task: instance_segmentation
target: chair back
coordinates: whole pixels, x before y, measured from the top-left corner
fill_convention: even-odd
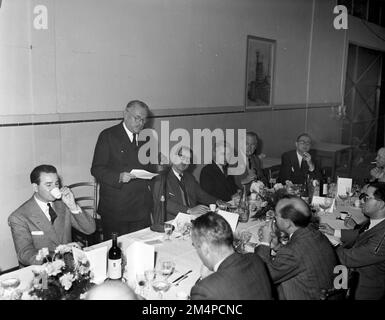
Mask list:
[[[92,235],[87,235],[79,231],[72,227],[72,240],[77,242],[81,242],[85,246],[92,245],[103,241],[103,236],[101,224],[101,218],[97,212],[99,189],[99,184],[95,181],[87,182],[80,182],[74,183],[68,186],[74,194],[75,200],[80,207],[83,211],[89,213],[95,220],[96,226],[96,230]]]

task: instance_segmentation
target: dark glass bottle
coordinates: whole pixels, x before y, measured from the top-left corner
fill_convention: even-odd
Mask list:
[[[239,222],[248,222],[249,218],[249,209],[248,198],[247,194],[246,185],[243,185],[243,191],[241,199],[238,206],[239,220]]]
[[[114,232],[113,234],[112,232],[112,246],[109,251],[108,254],[108,275],[109,279],[120,279],[122,276],[122,253],[120,248],[118,247],[117,242],[117,238],[118,234]]]
[[[320,182],[320,196],[325,197],[327,197],[328,193],[328,180],[326,174],[326,169],[324,169],[321,171],[322,175]]]

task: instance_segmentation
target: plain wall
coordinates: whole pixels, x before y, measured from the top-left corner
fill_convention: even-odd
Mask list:
[[[119,122],[121,111],[130,99],[141,99],[148,103],[154,114],[154,129],[159,130],[161,121],[170,121],[170,128],[185,128],[191,132],[193,128],[242,128],[257,131],[263,141],[263,152],[272,157],[279,157],[282,152],[293,147],[293,141],[299,132],[308,130],[316,141],[340,142],[340,121],[334,118],[331,107],[342,102],[347,45],[350,41],[385,51],[384,43],[370,33],[360,20],[349,16],[349,30],[336,30],[332,26],[334,1],[330,0],[163,0],[75,0],[3,0],[0,10],[0,146],[2,151],[0,181],[0,269],[7,269],[18,265],[7,220],[8,215],[32,195],[29,173],[37,164],[50,163],[57,167],[66,184],[91,179],[90,168],[96,139],[101,130]],[[275,72],[273,106],[256,112],[244,112],[246,49],[247,34],[276,40]],[[48,7],[48,30],[35,30],[32,26],[34,16],[33,9],[38,3]],[[376,31],[383,34],[385,29],[374,27]],[[42,122],[42,125],[29,125],[30,122]]]

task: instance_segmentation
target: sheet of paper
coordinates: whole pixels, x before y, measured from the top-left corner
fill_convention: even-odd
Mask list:
[[[340,176],[337,180],[337,195],[341,195],[341,194],[346,196],[346,192],[348,191],[351,192],[352,184],[352,179],[350,178],[340,178]]]
[[[145,179],[150,180],[159,174],[155,173],[152,173],[145,170],[139,169],[134,169],[129,172],[134,175],[138,178],[141,179]]]
[[[171,223],[175,228],[175,230],[178,234],[179,233],[181,232],[180,227],[181,226],[185,225],[187,223],[191,223],[191,219],[192,220],[196,218],[188,214],[180,212],[179,212],[175,218]]]
[[[139,273],[143,274],[146,270],[153,269],[155,265],[155,249],[153,245],[146,244],[142,242],[135,241],[130,245],[127,248],[125,252],[126,254],[126,267],[124,272],[125,276],[128,281],[136,281],[136,274]]]
[[[312,205],[314,206],[318,206],[324,202],[326,198],[324,197],[317,196],[313,196],[312,201]],[[333,199],[332,205],[326,211],[326,212],[331,213],[335,210],[335,199]]]
[[[235,232],[237,226],[239,215],[231,212],[229,212],[222,210],[218,210],[218,214],[222,216],[230,225],[233,232]]]
[[[106,279],[107,275],[107,253],[108,247],[104,246],[88,251],[83,251],[75,247],[72,248],[75,261],[79,256],[85,255],[90,263],[90,269],[94,276],[92,282],[96,284],[100,284]]]

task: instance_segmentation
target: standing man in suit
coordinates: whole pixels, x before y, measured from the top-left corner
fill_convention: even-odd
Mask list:
[[[290,239],[286,245],[280,246],[276,238],[272,239],[272,234],[274,223],[273,221],[263,227],[262,232],[261,244],[256,249],[257,254],[266,262],[272,280],[278,289],[278,295],[280,300],[299,300],[320,299],[321,289],[329,289],[333,288],[334,268],[337,263],[337,259],[334,250],[329,241],[322,233],[309,224],[311,220],[311,212],[309,206],[302,199],[295,197],[289,197],[279,200],[276,206],[276,226],[279,230],[284,232],[289,235]],[[271,254],[271,249],[277,250],[274,258]]]
[[[370,183],[367,189],[365,197],[365,203],[362,210],[364,214],[370,219],[361,225],[356,225],[351,229],[335,230],[327,224],[321,224],[320,228],[326,233],[341,238],[342,246],[337,247],[337,253],[341,263],[347,267],[359,272],[358,285],[355,291],[355,299],[360,300],[379,300],[385,298],[385,186],[381,183]]]
[[[234,180],[234,176],[227,174],[228,163],[227,161],[230,156],[230,146],[222,142],[213,146],[213,159],[212,163],[205,166],[202,170],[200,174],[200,184],[203,190],[215,197],[224,201],[228,201],[232,199],[232,195],[236,193],[238,188],[237,187]]]
[[[191,290],[191,300],[271,300],[272,296],[271,286],[268,274],[265,266],[263,262],[257,255],[251,254],[240,254],[235,252],[233,246],[233,233],[230,226],[223,217],[215,213],[209,212],[192,221],[192,242],[204,266],[214,272],[197,282]]]
[[[295,184],[305,184],[307,174],[309,174],[311,178],[320,178],[319,170],[316,166],[313,160],[314,156],[313,157],[310,151],[312,141],[310,136],[306,133],[302,133],[297,137],[295,145],[296,145],[296,150],[293,150],[283,153],[281,163],[281,167],[279,175],[278,182],[284,183],[288,180]]]
[[[98,212],[101,216],[104,239],[111,239],[111,232],[116,232],[120,235],[125,234],[148,227],[151,222],[150,218],[152,207],[152,197],[148,180],[138,179],[129,172],[134,169],[142,169],[150,171],[152,166],[142,164],[138,158],[138,151],[144,142],[138,142],[138,133],[143,129],[148,117],[149,109],[147,105],[143,102],[138,100],[129,101],[124,111],[124,120],[120,123],[101,132],[95,147],[94,155],[91,170],[92,174],[100,184],[100,196]]]
[[[64,187],[59,191],[59,179],[56,168],[50,165],[41,165],[33,169],[30,175],[30,180],[35,194],[9,216],[8,221],[11,231],[19,263],[23,266],[43,263],[36,259],[39,250],[46,247],[52,253],[59,244],[67,244],[72,241],[71,232],[72,227],[86,234],[92,234],[95,230],[95,222],[93,218],[82,211],[76,203],[70,188]],[[61,200],[57,200],[56,193],[58,198],[61,193]]]
[[[238,187],[242,189],[242,185],[247,185],[247,189],[248,191],[252,181],[257,180],[261,180],[266,186],[268,182],[263,172],[263,166],[261,160],[257,154],[257,150],[259,138],[255,132],[249,131],[246,134],[246,167],[245,172],[241,175],[235,177],[235,181]]]
[[[191,162],[192,156],[192,152],[189,148],[182,146],[175,152],[177,153],[171,155],[171,167],[167,174],[166,186],[167,220],[172,219],[180,212],[196,215],[200,215],[205,213],[209,210],[208,205],[217,203],[217,198],[205,192],[197,182],[192,174],[186,171]],[[154,192],[153,192],[155,204],[159,202],[159,196],[161,192],[161,179],[157,177],[154,182]]]

